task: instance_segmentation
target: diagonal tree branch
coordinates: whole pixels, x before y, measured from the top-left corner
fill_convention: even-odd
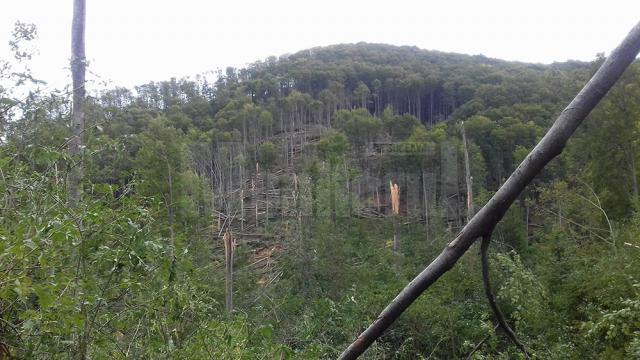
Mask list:
[[[414,301],[442,275],[453,267],[458,260],[479,237],[489,235],[513,202],[537,174],[554,158],[561,153],[569,139],[576,129],[609,90],[640,52],[640,22],[632,29],[619,46],[615,49],[589,81],[559,116],[546,134],[503,185],[489,201],[445,248],[440,255],[407,285],[364,332],[341,354],[340,359],[355,359],[365,351]]]

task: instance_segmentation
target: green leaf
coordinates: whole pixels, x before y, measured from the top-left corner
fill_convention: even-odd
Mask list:
[[[53,304],[54,298],[52,295],[51,289],[49,289],[43,286],[44,287],[37,287],[35,290],[36,296],[37,294],[38,302],[39,306],[43,309],[47,309],[48,308]]]
[[[262,337],[268,340],[269,340],[272,338],[273,330],[271,326],[263,326],[258,329],[258,331]]]

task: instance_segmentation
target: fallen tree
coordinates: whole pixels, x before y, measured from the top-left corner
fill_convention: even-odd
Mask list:
[[[490,238],[493,230],[511,205],[530,182],[550,161],[561,153],[569,139],[577,128],[615,83],[640,52],[640,23],[638,23],[604,62],[595,74],[563,111],[546,134],[507,180],[487,203],[433,261],[400,292],[372,323],[341,355],[338,359],[355,359],[365,351],[416,299],[446,272],[452,268],[458,260],[478,238]]]

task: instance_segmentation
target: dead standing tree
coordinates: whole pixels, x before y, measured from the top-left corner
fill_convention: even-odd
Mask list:
[[[398,185],[390,181],[390,189],[392,208],[392,215],[394,231],[393,240],[393,253],[397,255],[400,251],[400,243],[398,231],[398,227],[400,204],[400,189]]]
[[[467,199],[467,223],[472,219],[474,210],[472,178],[470,168],[470,164],[467,139],[464,126],[464,122],[461,122],[461,132],[463,143],[464,158],[465,168],[465,172]]]
[[[68,181],[68,197],[70,206],[74,206],[79,202],[82,192],[83,165],[82,160],[78,158],[81,155],[83,142],[82,137],[84,130],[85,122],[84,109],[86,60],[85,53],[85,28],[86,8],[85,0],[74,0],[72,27],[72,50],[71,65],[73,88],[72,129],[72,137],[68,145],[69,154],[73,157],[75,162],[70,170]]]
[[[227,313],[232,313],[233,309],[233,265],[235,249],[235,241],[230,230],[227,230],[224,235],[223,238],[225,254],[225,290],[226,294],[225,303],[225,309]]]
[[[355,359],[365,351],[416,299],[446,272],[452,268],[458,260],[479,237],[487,244],[496,225],[503,217],[510,206],[530,182],[550,161],[561,153],[569,139],[576,129],[610,89],[640,52],[640,22],[631,31],[619,46],[615,49],[585,86],[562,112],[547,133],[488,202],[431,263],[405,287],[364,332],[340,355],[340,359]]]
[[[83,143],[83,135],[85,128],[84,102],[85,98],[85,79],[86,65],[85,42],[86,0],[74,0],[73,5],[71,57],[72,89],[73,106],[72,111],[72,135],[68,145],[68,152],[73,161],[69,170],[67,186],[68,192],[68,203],[70,207],[76,207],[80,202],[82,195],[83,165],[82,153]],[[74,358],[86,360],[91,333],[91,322],[87,316],[87,308],[83,302],[81,308],[82,315],[85,319],[83,329],[73,335],[77,337],[76,349]],[[83,260],[79,248],[74,248],[74,256],[80,270],[80,265]]]

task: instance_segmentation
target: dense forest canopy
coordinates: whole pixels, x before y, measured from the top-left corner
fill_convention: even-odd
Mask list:
[[[81,155],[69,155],[64,149],[71,136],[69,97],[63,92],[32,92],[24,99],[16,98],[11,88],[33,78],[0,71],[5,87],[0,88],[0,204],[0,359],[4,350],[20,358],[68,358],[82,350],[87,358],[330,358],[336,356],[469,219],[468,207],[479,209],[505,180],[603,60],[539,65],[379,44],[358,43],[315,48],[219,72],[216,81],[177,79],[91,93],[85,101],[86,122]],[[540,359],[640,358],[640,219],[637,215],[640,100],[640,64],[634,63],[594,112],[566,150],[515,203],[494,233],[492,262],[496,297],[521,341]],[[523,355],[495,328],[493,315],[484,298],[479,260],[469,253],[366,353],[367,358],[440,359],[465,358],[516,358]],[[77,207],[66,205],[67,174],[79,165],[84,169],[82,200]],[[14,36],[28,43],[34,30],[25,28]],[[28,55],[14,60],[28,65]],[[467,181],[474,195],[470,202]]]

